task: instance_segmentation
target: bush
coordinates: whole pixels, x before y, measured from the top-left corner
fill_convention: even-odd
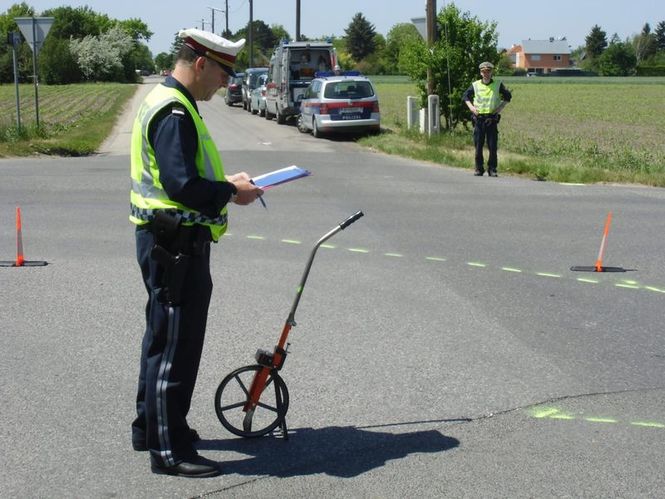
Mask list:
[[[636,68],[636,76],[665,76],[665,65],[641,65]]]
[[[39,70],[41,80],[47,84],[63,84],[78,83],[83,80],[83,75],[78,65],[70,51],[69,40],[54,38],[46,41],[39,57],[40,63]]]

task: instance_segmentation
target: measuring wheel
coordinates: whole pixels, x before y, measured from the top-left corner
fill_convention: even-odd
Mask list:
[[[215,397],[215,408],[217,416],[224,427],[235,435],[248,438],[263,436],[281,425],[282,429],[286,429],[284,419],[288,409],[289,401],[289,394],[285,383],[276,370],[271,370],[260,396],[260,401],[254,410],[246,411],[242,410],[248,401],[250,387],[254,378],[265,366],[257,365],[249,365],[233,371],[224,378],[217,389]]]

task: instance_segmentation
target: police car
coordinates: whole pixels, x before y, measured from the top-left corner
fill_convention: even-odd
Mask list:
[[[298,118],[298,129],[304,133],[311,131],[315,137],[319,137],[323,134],[335,132],[378,132],[380,128],[380,120],[379,101],[371,81],[366,77],[357,72],[346,72],[337,76],[333,72],[326,73],[318,72],[304,93],[300,105],[300,114]]]

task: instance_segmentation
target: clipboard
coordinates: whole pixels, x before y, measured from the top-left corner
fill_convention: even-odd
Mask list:
[[[292,164],[291,166],[283,168],[254,177],[251,179],[254,184],[264,190],[305,177],[311,175],[311,172]]]

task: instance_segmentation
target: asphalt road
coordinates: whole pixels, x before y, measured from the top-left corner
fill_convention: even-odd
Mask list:
[[[25,259],[48,261],[46,267],[0,268],[0,443],[2,450],[0,488],[2,497],[388,497],[661,497],[665,488],[665,338],[662,325],[665,295],[662,243],[665,230],[665,190],[635,186],[563,185],[512,177],[476,178],[470,172],[384,155],[360,148],[351,141],[320,139],[225,106],[221,97],[200,107],[230,173],[241,170],[257,174],[294,163],[314,172],[311,177],[266,192],[267,211],[259,205],[232,207],[229,233],[213,250],[214,291],[205,349],[189,422],[202,435],[201,454],[226,463],[224,476],[197,480],[152,475],[146,454],[131,451],[130,429],[143,319],[144,292],[134,257],[133,231],[128,221],[128,137],[132,106],[99,155],[87,158],[32,158],[0,161],[0,260],[15,258],[14,212],[21,206]],[[236,439],[219,424],[212,405],[218,383],[229,371],[252,362],[256,348],[273,348],[286,318],[311,247],[320,236],[360,208],[366,216],[336,236],[317,255],[290,335],[291,351],[282,373],[291,394],[288,441],[269,437],[253,440]],[[595,264],[606,214],[614,214],[603,264],[628,269],[626,273],[575,273],[570,266]]]

